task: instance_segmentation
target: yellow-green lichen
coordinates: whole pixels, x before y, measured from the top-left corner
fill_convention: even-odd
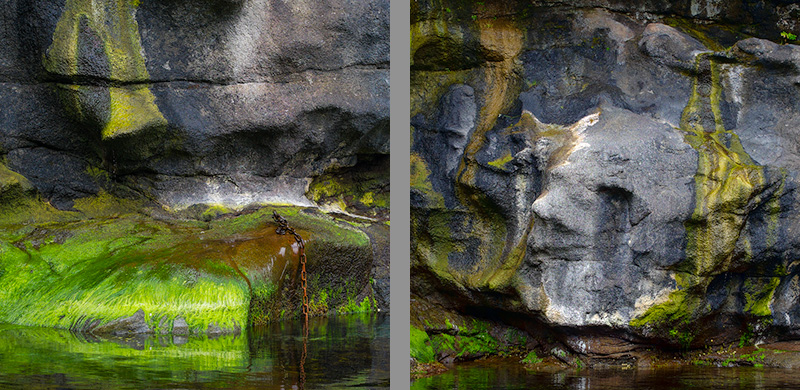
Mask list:
[[[505,165],[509,162],[513,160],[513,157],[510,152],[506,152],[503,156],[495,160],[488,162],[488,166],[489,165],[496,168],[500,170],[505,170]]]
[[[423,224],[419,217],[412,213],[411,219],[412,237],[415,237],[414,244],[414,251],[419,259],[442,280],[446,280],[455,284],[455,276],[449,269],[448,255],[454,252],[463,250],[452,238],[451,230],[448,224],[449,218],[449,213],[437,213],[429,217],[430,219]]]
[[[518,67],[513,60],[522,51],[524,32],[509,20],[494,20],[470,26],[473,30],[468,31],[443,19],[420,21],[411,26],[411,59],[414,64],[411,79],[411,116],[423,115],[431,123],[436,115],[431,110],[453,84],[466,84],[476,86],[476,99],[482,101],[474,133],[470,138],[455,174],[455,198],[460,205],[451,208],[459,211],[444,210],[444,199],[433,187],[429,170],[423,158],[411,153],[411,193],[425,202],[417,205],[419,212],[412,212],[413,251],[416,258],[445,282],[452,283],[458,288],[483,291],[509,287],[524,255],[524,247],[528,230],[520,221],[510,222],[503,217],[502,208],[481,189],[477,179],[486,168],[486,163],[478,163],[475,157],[484,146],[485,134],[494,127],[499,114],[509,111],[523,84]],[[465,34],[473,34],[477,41],[470,40],[482,54],[493,58],[490,67],[479,61],[471,69],[460,69],[466,64],[458,62],[459,71],[443,68],[451,64],[450,55],[471,49],[465,46]],[[488,166],[503,170],[513,158],[510,154]]]
[[[5,165],[0,163],[0,191],[4,191],[6,189],[14,186],[18,186],[25,190],[33,188],[28,180],[23,176],[18,173],[8,169]]]
[[[0,214],[5,209],[15,206],[30,199],[34,188],[30,182],[22,175],[9,169],[0,161]]]
[[[437,105],[439,99],[447,92],[451,85],[456,84],[464,84],[468,79],[471,70],[461,70],[459,71],[418,71],[412,72],[411,79],[411,99],[410,103],[411,109],[411,117],[424,113]]]
[[[412,152],[410,155],[410,188],[419,192],[424,195],[430,208],[444,208],[444,200],[443,196],[434,190],[431,183],[430,178],[431,173],[423,159],[417,154]]]
[[[410,62],[413,68],[416,55],[418,50],[427,46],[431,46],[439,49],[439,60],[447,62],[458,62],[457,57],[461,54],[459,50],[463,47],[464,33],[458,24],[451,24],[442,19],[434,19],[432,20],[425,20],[411,25],[410,32],[411,55]]]
[[[86,50],[80,46],[81,33],[82,22],[102,43],[102,49],[109,66],[107,78],[127,82],[146,81],[150,78],[147,72],[137,23],[134,16],[138,3],[130,0],[113,0],[101,2],[90,0],[67,0],[64,6],[64,10],[56,26],[51,45],[48,49],[44,61],[45,68],[50,72],[67,76],[78,76],[79,72],[81,50]]]
[[[772,314],[769,305],[780,282],[780,278],[776,277],[769,278],[749,278],[744,282],[743,289],[745,301],[744,311],[755,316],[769,316]]]
[[[523,260],[526,252],[527,244],[525,241],[521,241],[519,244],[512,248],[505,260],[496,271],[486,276],[486,280],[479,282],[479,285],[488,285],[489,288],[496,291],[501,290],[506,287],[510,286],[513,281],[517,271]]]
[[[389,207],[388,160],[379,156],[377,161],[364,161],[353,167],[334,170],[314,178],[309,185],[306,195],[309,199],[326,208],[344,211],[354,214],[372,217],[383,217],[388,216]]]
[[[85,217],[92,218],[117,216],[127,214],[134,213],[142,206],[143,202],[139,200],[129,200],[116,197],[106,192],[102,191],[94,196],[76,199],[73,208],[84,214]]]
[[[508,276],[515,271],[521,263],[519,258],[510,256],[516,247],[526,241],[527,230],[521,235],[512,239],[508,236],[509,231],[506,220],[502,217],[496,205],[485,194],[469,191],[458,191],[457,194],[462,204],[470,205],[470,212],[464,220],[465,227],[469,226],[468,238],[480,241],[477,251],[471,252],[470,256],[477,256],[478,260],[469,272],[460,272],[461,277],[466,286],[478,289],[487,289],[490,284],[497,285],[503,285],[509,280]],[[466,178],[462,177],[466,182],[474,182],[474,178]],[[470,173],[475,171],[466,171],[464,176]],[[514,252],[521,254],[525,252]]]
[[[698,151],[698,170],[695,176],[696,203],[694,212],[686,225],[688,238],[687,251],[687,269],[696,275],[709,275],[724,271],[728,266],[746,216],[744,211],[749,203],[762,191],[766,183],[762,166],[756,165],[744,150],[737,135],[724,128],[719,105],[721,90],[719,67],[704,55],[698,55],[698,72],[704,61],[709,62],[711,85],[702,85],[699,76],[694,83],[692,96],[681,118],[681,127],[686,133],[686,141]],[[714,128],[709,129],[706,109],[710,105]],[[701,91],[710,89],[710,94],[706,97]]]
[[[102,185],[111,181],[109,173],[105,170],[98,167],[92,166],[91,165],[86,167],[86,172],[93,180],[97,185]]]
[[[704,53],[697,57],[696,68],[697,73],[692,88],[692,94],[682,115],[680,125],[685,135],[685,139],[698,153],[698,169],[695,175],[695,208],[690,218],[685,224],[687,238],[686,259],[678,265],[675,276],[678,283],[678,290],[672,292],[667,302],[653,306],[640,316],[630,321],[632,326],[656,325],[667,326],[690,321],[708,308],[702,303],[706,288],[714,276],[729,270],[739,241],[745,250],[745,262],[751,257],[748,237],[741,235],[746,221],[748,205],[757,201],[767,184],[763,167],[756,165],[744,149],[737,135],[725,129],[720,108],[720,102],[722,93],[720,67]],[[759,294],[745,310],[762,315],[769,315],[768,302],[772,294]]]
[[[360,198],[360,202],[368,206],[372,206],[374,202],[374,193],[372,192],[367,192]]]
[[[693,19],[671,16],[664,19],[664,23],[681,31],[696,39],[706,47],[712,50],[719,51],[725,50],[726,48],[718,37],[726,36],[729,37],[735,37],[734,41],[742,40],[752,36],[743,31],[748,27],[745,25],[732,25],[721,23],[714,23],[704,24],[698,23]]]
[[[692,275],[681,273],[676,273],[675,277],[677,284],[677,289],[670,293],[666,302],[651,307],[642,315],[631,320],[630,325],[634,327],[653,326],[673,326],[684,327],[690,325],[694,314],[698,310],[704,308],[704,298],[699,293],[696,283],[697,278]]]
[[[112,88],[110,90],[110,116],[101,133],[103,139],[111,139],[122,135],[134,133],[143,129],[163,127],[167,124],[166,120],[158,109],[155,103],[155,98],[148,87]]]
[[[91,76],[127,83],[149,81],[149,75],[146,69],[137,23],[134,16],[138,1],[124,0],[113,0],[99,3],[89,0],[67,0],[53,35],[53,40],[44,58],[44,67],[49,72],[68,77]],[[102,124],[101,135],[104,140],[150,128],[166,126],[167,122],[155,104],[155,98],[146,86],[132,87],[109,87],[110,102],[106,112],[99,113]],[[87,87],[66,84],[63,89],[67,94],[67,108],[81,120],[86,120],[88,112],[103,111],[98,102],[80,99],[80,95]],[[81,41],[95,39],[100,41],[102,53],[96,52],[95,44]],[[79,68],[86,62],[95,63],[97,69],[87,70]],[[107,63],[108,69],[103,70],[103,63]],[[94,58],[80,58],[87,55]]]
[[[201,214],[200,218],[205,221],[210,221],[217,218],[222,215],[227,214],[232,212],[232,210],[225,206],[220,204],[212,204]]]

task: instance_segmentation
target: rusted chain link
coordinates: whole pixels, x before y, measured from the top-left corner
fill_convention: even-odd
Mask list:
[[[301,277],[303,292],[303,303],[302,310],[304,317],[303,336],[303,346],[300,367],[300,372],[299,389],[304,389],[305,385],[306,375],[304,367],[307,355],[308,325],[309,302],[307,293],[306,257],[305,252],[304,241],[300,235],[292,228],[288,225],[288,221],[284,217],[280,216],[277,212],[273,211],[273,218],[279,225],[275,232],[280,235],[291,234],[295,239],[299,247],[299,255],[301,271]]]
[[[307,327],[309,306],[309,302],[307,294],[306,256],[304,248],[304,241],[296,231],[288,225],[288,221],[283,217],[279,215],[276,211],[273,211],[273,219],[277,222],[279,226],[276,230],[276,233],[280,235],[292,234],[299,247],[299,255],[301,270],[301,277],[303,292],[303,300],[302,311],[305,318],[306,327]]]

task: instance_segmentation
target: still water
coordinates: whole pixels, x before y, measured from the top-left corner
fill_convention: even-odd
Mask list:
[[[228,388],[245,389],[333,389],[350,388],[389,389],[389,317],[384,315],[347,315],[309,319],[308,339],[304,342],[302,321],[288,321],[250,329],[237,336],[222,336],[217,338],[168,336],[121,339],[95,339],[59,330],[0,325],[0,388],[41,389],[141,389],[145,388],[186,389]]]
[[[728,389],[800,389],[800,373],[793,370],[746,367],[724,368],[697,367],[691,366],[677,368],[640,370],[632,369],[576,370],[572,369],[547,372],[528,371],[515,360],[505,359],[498,359],[489,361],[460,364],[441,375],[416,380],[412,383],[411,390],[490,389],[574,389],[578,390],[601,389],[711,389],[719,390]]]

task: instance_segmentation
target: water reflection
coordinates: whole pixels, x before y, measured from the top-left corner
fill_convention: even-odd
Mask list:
[[[167,388],[193,388],[284,389],[301,388],[300,367],[303,350],[303,328],[301,320],[248,329],[240,336],[224,336],[213,339],[205,337],[175,337],[169,336],[120,339],[96,339],[83,337],[59,330],[0,325],[0,387],[35,389],[68,388],[72,389]],[[306,389],[336,389],[354,386],[381,389],[389,388],[389,316],[362,315],[309,319],[307,354],[304,365]]]
[[[517,359],[491,359],[486,361],[459,364],[443,374],[413,381],[411,390],[490,389],[571,389],[578,390],[601,389],[744,389],[775,389],[800,388],[800,378],[793,370],[749,367],[736,367],[724,368],[688,366],[679,368],[638,370],[632,369],[577,370],[529,371],[519,364]]]

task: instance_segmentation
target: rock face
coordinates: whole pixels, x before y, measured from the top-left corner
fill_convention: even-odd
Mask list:
[[[0,225],[0,321],[121,335],[142,333],[211,334],[238,332],[242,326],[299,314],[298,250],[269,223],[272,209],[281,210],[307,241],[310,301],[315,315],[360,310],[388,309],[389,117],[389,2],[228,0],[141,2],[137,0],[9,0],[0,8],[0,101]]]
[[[793,232],[800,228],[797,187],[798,161],[800,46],[779,44],[787,10],[746,2],[626,2],[584,1],[569,5],[548,1],[522,4],[511,1],[460,6],[446,2],[416,2],[412,9],[412,296],[452,311],[507,323],[559,341],[571,352],[597,357],[623,354],[650,346],[694,348],[724,342],[795,339],[799,334],[800,308],[796,260],[800,242]]]
[[[311,206],[304,193],[310,181],[328,171],[355,166],[363,159],[388,155],[388,1],[357,3],[335,1],[257,1],[143,2],[123,0],[85,1],[12,0],[1,10],[0,42],[6,49],[0,60],[0,98],[6,102],[0,132],[0,149],[10,168],[28,178],[44,197],[60,208],[71,208],[73,200],[102,190],[143,193],[170,207],[187,207],[199,202],[242,206],[255,202],[280,202]],[[87,172],[88,167],[109,173],[112,183],[97,183]]]

